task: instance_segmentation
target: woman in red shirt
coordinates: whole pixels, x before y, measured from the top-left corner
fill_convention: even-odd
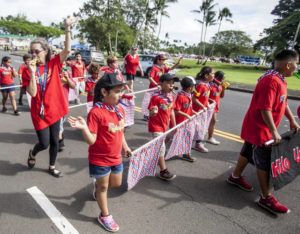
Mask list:
[[[127,54],[124,59],[124,66],[125,66],[127,82],[130,89],[133,90],[133,81],[134,81],[137,69],[137,67],[139,67],[141,74],[142,78],[144,75],[143,70],[141,66],[139,57],[137,53],[138,49],[137,47],[132,47],[130,53]]]
[[[48,172],[53,176],[58,177],[62,176],[61,172],[55,169],[55,163],[58,151],[60,123],[60,119],[68,113],[67,101],[63,89],[60,77],[63,62],[64,62],[71,50],[71,26],[73,23],[73,18],[68,17],[65,22],[65,47],[61,53],[51,58],[51,50],[46,40],[42,39],[37,39],[31,42],[30,47],[30,52],[34,59],[29,63],[30,79],[29,84],[27,87],[27,91],[31,96],[31,115],[34,127],[36,131],[39,141],[29,153],[27,164],[29,168],[33,168],[35,166],[37,153],[48,148],[49,144],[50,146],[49,155],[50,153],[49,168]]]
[[[15,88],[11,88],[11,86],[14,86],[14,78],[18,76],[18,74],[13,68],[11,65],[12,62],[10,57],[6,56],[2,58],[0,70],[0,87],[4,89],[1,90],[3,99],[2,98],[3,109],[2,107],[2,112],[6,112],[7,111],[6,104],[7,98],[9,97],[11,101],[15,115],[19,115],[19,110],[18,112],[15,97]]]

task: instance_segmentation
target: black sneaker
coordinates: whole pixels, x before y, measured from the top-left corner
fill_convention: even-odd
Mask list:
[[[59,151],[58,149],[59,152],[63,151],[65,147],[64,140],[65,139],[61,139],[60,141],[59,139]]]
[[[17,109],[15,112],[14,110],[14,115],[19,116],[20,114],[20,113]]]
[[[7,110],[7,108],[5,107],[4,108],[3,106],[2,111],[4,114]]]
[[[23,103],[21,99],[20,99],[18,103],[18,105],[23,106]]]
[[[189,162],[194,162],[195,160],[196,159],[192,157],[188,154],[183,154],[181,159]]]
[[[161,171],[159,175],[159,179],[160,177],[161,179],[169,181],[174,179],[174,178],[177,176],[173,174],[168,171],[168,169],[164,169],[166,170]]]

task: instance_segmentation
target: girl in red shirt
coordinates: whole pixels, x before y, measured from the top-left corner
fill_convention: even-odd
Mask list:
[[[220,142],[216,140],[213,136],[215,125],[217,121],[217,113],[219,112],[220,100],[220,99],[224,97],[225,92],[225,88],[222,84],[225,78],[224,72],[220,71],[218,71],[215,73],[215,77],[213,81],[211,82],[210,83],[210,94],[209,98],[214,101],[216,102],[215,110],[212,116],[208,130],[208,138],[207,142],[214,145],[218,145],[221,143]]]
[[[1,90],[3,99],[2,98],[3,109],[2,107],[2,112],[6,112],[7,111],[6,104],[7,98],[9,97],[11,101],[15,115],[19,115],[19,112],[17,108],[15,97],[15,88],[10,88],[10,87],[15,85],[14,82],[14,78],[18,76],[18,74],[13,68],[11,65],[12,62],[10,57],[6,56],[2,58],[0,69],[0,87],[3,88],[7,88]]]
[[[23,105],[23,101],[22,99],[24,94],[26,94],[26,87],[28,84],[29,78],[30,80],[30,76],[27,66],[28,68],[29,63],[31,59],[31,56],[29,54],[25,54],[23,57],[23,61],[24,63],[20,65],[18,72],[19,76],[20,83],[22,86],[20,90],[19,99],[19,105]]]
[[[86,93],[87,91],[87,102],[92,102],[94,98],[94,89],[98,80],[99,80],[99,72],[100,68],[99,65],[95,64],[91,64],[89,67],[89,73],[91,76],[86,80],[85,91]]]
[[[88,115],[87,122],[81,117],[69,117],[68,120],[72,127],[79,129],[82,131],[84,139],[89,145],[89,152],[88,156],[89,162],[89,168],[90,176],[96,179],[95,186],[96,190],[94,194],[101,212],[98,218],[99,223],[108,231],[115,232],[119,230],[119,226],[114,220],[108,209],[107,195],[108,187],[120,187],[122,180],[122,174],[123,168],[121,152],[124,151],[126,157],[131,156],[131,151],[127,144],[124,135],[124,128],[125,124],[124,117],[124,109],[118,104],[124,90],[125,84],[123,81],[119,80],[117,74],[113,73],[106,73],[97,83],[95,88],[94,105]]]
[[[143,70],[141,66],[139,57],[137,53],[138,49],[137,47],[132,47],[130,53],[127,54],[124,59],[124,64],[126,72],[126,76],[129,88],[132,90],[133,90],[133,81],[134,81],[137,69],[139,67],[141,74],[142,78],[144,75]]]
[[[196,79],[197,85],[196,85],[194,94],[192,99],[193,101],[193,111],[198,112],[203,109],[207,109],[209,103],[210,87],[209,82],[211,82],[214,78],[214,73],[212,68],[207,66],[206,66],[201,69],[201,71],[197,74]],[[195,149],[201,152],[206,153],[208,152],[208,149],[206,148],[201,140],[197,140],[196,142]]]
[[[67,101],[63,89],[60,76],[62,65],[71,50],[71,26],[74,21],[70,16],[65,21],[65,47],[61,53],[51,58],[51,50],[46,40],[42,39],[37,39],[31,42],[30,47],[30,52],[34,59],[30,63],[28,68],[30,72],[30,80],[26,90],[31,96],[31,108],[30,110],[33,124],[39,140],[32,150],[30,150],[27,162],[29,168],[33,168],[35,166],[37,153],[48,148],[49,144],[50,146],[49,154],[50,158],[49,163],[49,174],[55,177],[61,177],[62,173],[54,168],[58,151],[59,142],[60,119],[68,113]]]

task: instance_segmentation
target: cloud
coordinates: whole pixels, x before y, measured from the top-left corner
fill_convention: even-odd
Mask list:
[[[253,40],[257,40],[263,29],[271,26],[274,18],[270,13],[278,2],[273,0],[251,0],[247,1],[239,0],[214,0],[219,4],[216,9],[225,7],[225,6],[229,8],[233,14],[234,24],[226,23],[222,24],[222,30],[241,30],[246,32]],[[82,7],[84,0],[41,0],[37,1],[31,0],[0,0],[0,16],[14,15],[21,13],[25,14],[30,20],[39,21],[48,25],[52,22],[59,22],[68,15],[72,15],[73,12],[78,12],[80,7]],[[167,9],[171,18],[163,18],[161,36],[162,40],[168,31],[171,39],[178,39],[190,44],[194,43],[198,43],[200,39],[201,25],[194,20],[195,18],[200,17],[190,11],[197,8],[198,9],[202,1],[190,0],[179,0],[177,3],[169,4],[171,6]],[[206,40],[207,42],[217,31],[217,26],[213,26],[208,29]]]

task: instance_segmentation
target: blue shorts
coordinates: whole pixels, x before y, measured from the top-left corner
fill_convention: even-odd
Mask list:
[[[6,88],[7,86],[7,89],[1,89],[1,92],[3,92],[7,93],[15,91],[15,88],[10,88],[8,87],[15,86],[15,84],[5,85],[6,84],[1,84],[1,86],[0,84],[1,88]]]
[[[104,177],[110,174],[110,173],[115,174],[119,174],[123,172],[123,163],[120,164],[115,166],[98,166],[93,164],[89,164],[89,169],[90,177],[94,177],[96,179]]]

